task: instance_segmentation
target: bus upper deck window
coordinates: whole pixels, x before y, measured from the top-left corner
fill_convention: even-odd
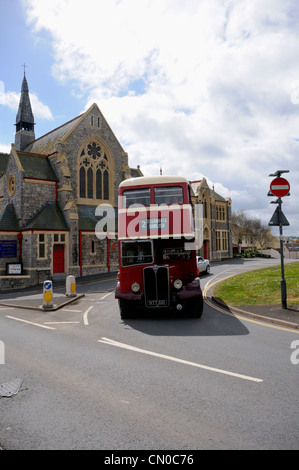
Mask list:
[[[154,188],[155,199],[155,203],[159,205],[162,204],[183,204],[183,188],[179,186],[175,186],[171,187],[166,186],[164,187],[158,187]]]
[[[124,201],[123,206],[127,208],[132,205],[134,204],[146,206],[150,206],[150,188],[142,188],[144,189],[139,189],[125,190],[122,195],[124,199]]]

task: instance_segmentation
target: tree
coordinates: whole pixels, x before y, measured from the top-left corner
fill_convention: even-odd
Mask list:
[[[260,219],[256,218],[249,218],[242,210],[237,212],[233,212],[231,218],[232,222],[235,226],[234,230],[235,234],[239,240],[243,240],[244,237],[250,237],[252,246],[256,246],[258,243],[263,249],[269,242],[271,237],[271,233],[266,225],[264,225]]]

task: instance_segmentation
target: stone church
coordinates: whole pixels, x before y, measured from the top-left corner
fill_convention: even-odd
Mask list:
[[[35,139],[34,118],[31,106],[27,80],[24,72],[16,124],[15,142],[11,147],[11,154],[0,153],[0,290],[34,285],[49,279],[63,279],[68,275],[79,277],[107,272],[118,271],[118,257],[116,233],[115,237],[96,237],[95,227],[99,219],[95,214],[96,207],[106,202],[115,208],[115,232],[117,232],[117,198],[119,183],[126,178],[142,176],[140,168],[131,169],[128,164],[128,157],[97,105],[93,104],[86,112],[39,138]]]

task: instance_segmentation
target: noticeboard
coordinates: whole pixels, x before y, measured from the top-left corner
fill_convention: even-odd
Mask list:
[[[23,272],[23,264],[21,263],[6,263],[6,275],[21,275]]]
[[[0,258],[12,258],[17,257],[17,240],[0,240]]]

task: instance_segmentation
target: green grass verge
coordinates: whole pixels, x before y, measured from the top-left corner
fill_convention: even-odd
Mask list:
[[[280,284],[281,278],[281,270],[280,266],[274,267],[266,268],[249,272],[234,276],[216,285],[212,294],[231,306],[252,305],[281,304],[281,288]],[[284,264],[286,286],[287,288],[287,301],[289,305],[299,304],[299,262]]]

